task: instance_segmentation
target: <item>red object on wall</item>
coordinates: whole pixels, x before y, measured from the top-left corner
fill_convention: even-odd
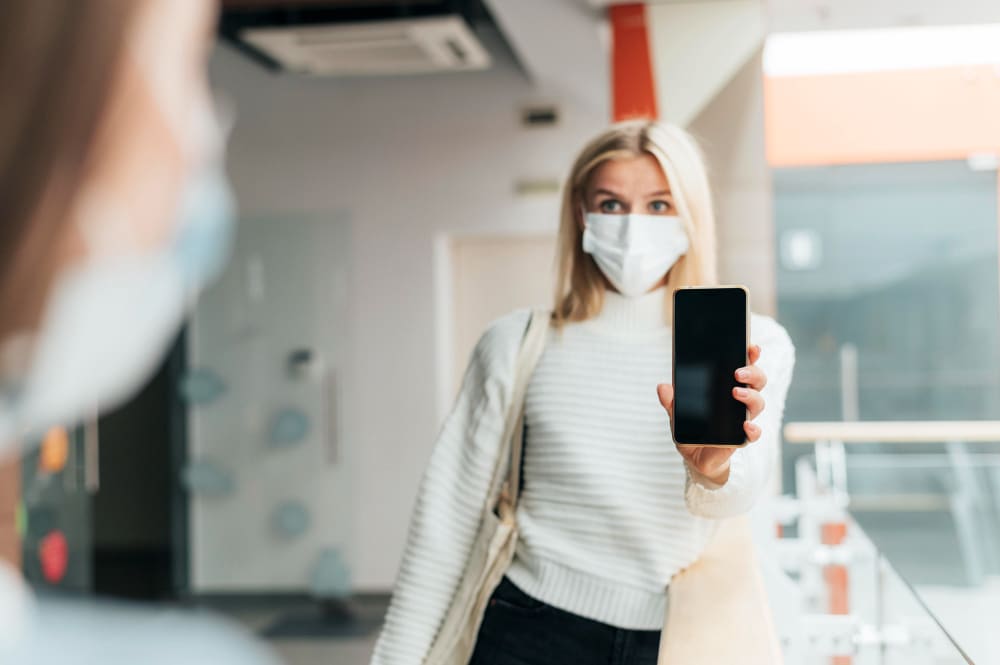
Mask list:
[[[646,18],[646,9],[643,3],[616,5],[609,8],[609,16],[612,28],[612,98],[613,118],[615,122],[635,118],[657,119],[658,115],[655,88],[652,70],[652,62]]]
[[[38,554],[44,579],[52,584],[57,584],[63,580],[67,571],[69,551],[67,539],[61,531],[56,530],[49,533],[40,541]]]

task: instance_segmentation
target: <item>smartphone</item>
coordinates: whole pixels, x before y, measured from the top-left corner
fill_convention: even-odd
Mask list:
[[[675,442],[681,445],[708,445],[740,447],[747,444],[744,422],[747,418],[746,406],[733,397],[733,388],[738,385],[734,371],[748,364],[749,330],[749,292],[744,286],[721,286],[717,287],[692,287],[675,290],[673,298],[673,378],[674,396],[673,431]]]

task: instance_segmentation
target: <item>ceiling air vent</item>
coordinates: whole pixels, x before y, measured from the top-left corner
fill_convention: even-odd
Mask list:
[[[400,75],[452,71],[480,70],[490,66],[490,57],[460,15],[320,25],[290,26],[273,26],[243,29],[240,35],[243,40],[288,71],[317,76],[353,76]]]

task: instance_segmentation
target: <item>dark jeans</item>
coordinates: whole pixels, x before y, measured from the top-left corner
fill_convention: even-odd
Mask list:
[[[491,597],[478,635],[476,647],[469,665],[656,665],[660,635],[659,630],[635,630],[621,629],[555,608],[529,596],[505,577]]]

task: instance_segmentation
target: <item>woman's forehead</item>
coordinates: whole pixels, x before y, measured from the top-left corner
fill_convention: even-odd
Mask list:
[[[670,191],[669,184],[658,161],[651,155],[645,154],[637,157],[617,158],[608,160],[596,167],[590,179],[590,192],[603,188],[622,193],[648,194],[656,192]]]

